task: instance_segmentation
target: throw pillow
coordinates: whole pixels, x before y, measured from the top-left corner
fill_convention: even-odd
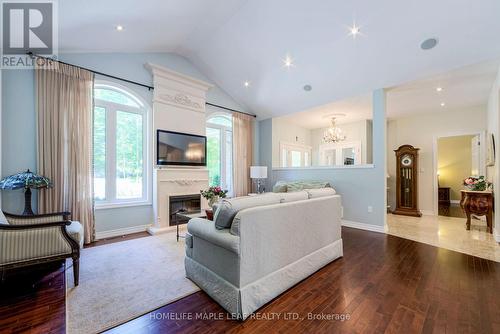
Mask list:
[[[275,204],[279,204],[282,197],[278,194],[270,193],[260,195],[241,197],[230,199],[225,199],[220,202],[218,206],[217,210],[214,215],[215,227],[218,229],[223,229],[230,228],[234,218],[238,212],[244,209],[253,207],[260,206]]]
[[[278,181],[273,187],[273,192],[276,193],[282,193],[287,192],[287,182],[283,181]]]
[[[309,181],[299,181],[289,182],[287,185],[287,192],[291,192],[298,191],[306,189],[316,189],[321,188],[330,187],[330,183],[327,181],[322,181],[313,180]]]

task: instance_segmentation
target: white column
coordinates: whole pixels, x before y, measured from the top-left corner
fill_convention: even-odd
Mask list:
[[[373,161],[375,168],[376,179],[378,191],[374,198],[377,198],[374,204],[374,208],[383,208],[382,212],[375,212],[377,215],[376,219],[384,221],[384,228],[387,224],[387,212],[386,208],[387,198],[387,177],[387,144],[386,133],[387,129],[386,122],[386,93],[384,89],[378,89],[373,92],[373,144]]]

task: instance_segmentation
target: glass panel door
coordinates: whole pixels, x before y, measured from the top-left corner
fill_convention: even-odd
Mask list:
[[[94,107],[94,129],[93,144],[94,156],[93,160],[94,180],[94,198],[98,201],[106,200],[106,112],[105,108],[99,107]]]
[[[355,163],[355,149],[352,147],[342,148],[342,157],[343,165],[354,165]]]
[[[221,129],[206,127],[207,143],[207,166],[209,173],[209,186],[221,186]]]
[[[328,166],[335,166],[336,164],[336,150],[334,149],[330,149],[332,150],[326,150],[324,154],[325,154],[325,165]]]
[[[116,111],[116,123],[117,121],[116,132],[116,198],[120,199],[143,198],[143,120],[141,114],[121,111]]]

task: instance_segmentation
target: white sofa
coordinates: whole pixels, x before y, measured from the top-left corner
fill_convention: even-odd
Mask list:
[[[185,262],[186,276],[193,281],[236,318],[243,319],[280,294],[327,264],[343,255],[341,232],[341,197],[333,189],[329,191],[315,190],[292,193],[258,195],[260,196],[277,196],[276,199],[252,199],[252,207],[240,210],[233,221],[230,229],[217,229],[213,221],[197,218],[189,221],[186,242],[186,253]],[[268,205],[260,205],[254,202],[261,202]],[[276,204],[266,204],[276,200]],[[241,198],[238,203],[241,207]]]

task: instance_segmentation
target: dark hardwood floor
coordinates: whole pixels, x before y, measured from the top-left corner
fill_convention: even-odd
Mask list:
[[[343,228],[344,257],[328,265],[260,309],[254,317],[242,322],[233,320],[203,292],[196,293],[110,330],[109,333],[237,333],[272,333],[276,332],[303,333],[500,333],[500,263],[494,262],[388,235],[347,228]],[[34,332],[63,332],[64,322],[64,281],[61,267],[41,277],[33,289],[7,280],[2,286],[0,308],[0,333],[22,332],[30,329]],[[5,286],[10,286],[5,299],[3,294]],[[324,318],[316,321],[310,317]]]

